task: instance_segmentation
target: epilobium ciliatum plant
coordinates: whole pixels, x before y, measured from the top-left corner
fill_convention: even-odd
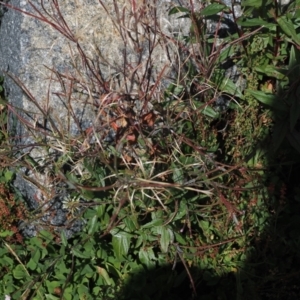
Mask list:
[[[143,299],[156,298],[189,299],[205,296],[209,299],[245,298],[248,293],[253,299],[261,292],[254,288],[249,292],[253,284],[252,269],[243,263],[264,230],[271,215],[270,207],[276,200],[275,193],[266,204],[268,192],[266,185],[267,150],[260,145],[269,138],[273,120],[271,111],[261,106],[260,101],[280,111],[276,118],[290,116],[290,128],[295,129],[297,117],[292,109],[288,111],[286,103],[272,102],[278,94],[293,96],[294,71],[297,67],[297,33],[298,11],[295,6],[280,7],[272,0],[262,9],[258,0],[241,2],[242,15],[236,13],[235,7],[213,2],[196,9],[191,3],[185,7],[171,7],[169,15],[190,21],[190,31],[184,35],[172,36],[164,32],[157,20],[157,3],[128,1],[126,7],[113,0],[112,7],[99,0],[100,7],[105,10],[123,44],[121,64],[113,64],[95,43],[96,56],[90,56],[81,41],[80,31],[75,33],[66,21],[59,2],[54,0],[48,3],[30,4],[34,13],[22,11],[26,16],[35,18],[55,29],[75,46],[68,72],[62,72],[50,67],[51,81],[59,86],[53,93],[49,90],[47,111],[18,78],[14,78],[42,116],[33,125],[12,103],[7,106],[31,133],[37,149],[48,154],[43,162],[28,157],[26,168],[48,174],[52,184],[45,189],[46,201],[38,206],[28,219],[29,224],[37,224],[38,230],[35,237],[24,239],[23,246],[2,241],[1,258],[1,294],[10,296],[14,299]],[[54,199],[60,202],[66,214],[66,223],[60,230],[50,225],[56,214],[51,208]],[[67,109],[66,123],[55,118],[50,103],[55,95]],[[75,112],[78,98],[93,115],[92,125],[86,126]],[[80,219],[83,229],[70,238],[65,231]],[[156,63],[156,51],[165,51],[172,63]],[[46,222],[42,223],[43,214],[47,214]],[[104,69],[112,71],[104,75]],[[285,197],[281,192],[281,204]],[[44,128],[35,124],[46,124]]]

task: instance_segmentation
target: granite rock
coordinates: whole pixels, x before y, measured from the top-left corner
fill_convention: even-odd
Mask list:
[[[170,75],[177,60],[172,43],[164,35],[171,37],[189,33],[190,23],[185,19],[179,19],[175,16],[168,16],[168,10],[175,5],[188,5],[188,1],[174,1],[166,0],[148,1],[148,8],[139,24],[134,17],[134,9],[129,0],[97,0],[33,1],[35,8],[26,0],[10,0],[8,4],[26,13],[21,13],[15,9],[7,9],[2,7],[3,15],[1,19],[0,38],[0,64],[2,73],[5,73],[5,88],[11,111],[11,120],[21,120],[17,125],[11,121],[11,130],[14,130],[16,148],[20,147],[20,156],[29,156],[38,164],[38,168],[24,168],[19,170],[15,182],[16,188],[20,191],[31,210],[35,210],[43,204],[39,212],[42,216],[33,224],[22,224],[23,232],[29,236],[33,235],[46,224],[59,228],[65,228],[68,212],[62,206],[67,191],[59,192],[67,187],[53,181],[50,175],[51,163],[63,154],[64,148],[60,143],[55,145],[58,133],[65,132],[72,138],[92,126],[97,116],[94,105],[103,91],[95,82],[95,75],[103,82],[110,81],[115,86],[109,87],[121,94],[134,94],[139,87],[135,76],[140,76],[152,64],[148,80],[153,83],[163,68]],[[70,40],[51,26],[27,14],[37,15],[35,7],[42,11],[41,2],[48,13],[48,21],[61,25],[66,34],[70,28]],[[79,80],[74,87],[68,78],[80,78],[90,90],[82,90]],[[79,221],[67,228],[69,236],[80,229],[81,225]],[[128,34],[127,40],[139,40],[140,49],[135,49],[135,43],[124,44],[123,34]],[[151,32],[145,32],[152,26],[159,26],[162,33],[160,37],[156,36]],[[127,28],[118,28],[115,24],[119,13]],[[51,145],[51,152],[44,147],[35,146],[38,139]],[[124,70],[124,61],[133,68],[137,68],[138,72],[132,75],[130,70]],[[68,25],[68,29],[62,21],[59,11],[55,9],[55,4],[59,4],[60,11]],[[69,96],[61,96],[65,89],[70,91]],[[128,77],[120,79],[120,72],[125,72]],[[82,59],[81,52],[84,52],[88,62]],[[149,40],[156,45],[149,48]],[[147,34],[148,40],[142,37]],[[53,161],[48,158],[54,155]],[[65,79],[59,76],[65,74]]]

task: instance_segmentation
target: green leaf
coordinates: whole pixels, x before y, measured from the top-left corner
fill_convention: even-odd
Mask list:
[[[91,278],[94,274],[94,269],[92,269],[90,265],[86,264],[85,264],[82,269],[80,273],[80,275],[84,276],[88,278]]]
[[[200,226],[201,227],[203,231],[208,231],[210,228],[210,224],[209,222],[204,220],[200,220],[199,222]]]
[[[6,182],[12,181],[10,180],[13,178],[14,174],[12,171],[6,170],[4,174]]]
[[[130,245],[130,242],[131,236],[124,232],[118,232],[117,234],[113,235],[112,241],[113,249],[114,247],[114,252],[118,260],[122,260],[125,258],[123,257],[127,255]]]
[[[188,13],[190,12],[187,8],[178,6],[175,7],[172,8],[172,10],[171,8],[168,14],[169,15],[171,15],[182,12]]]
[[[98,224],[98,217],[96,215],[90,220],[89,225],[88,234],[90,235],[94,234]]]
[[[235,48],[231,46],[224,48],[220,53],[219,53],[217,58],[217,62],[221,64],[223,62],[226,60],[228,60],[228,56],[229,58],[234,52],[235,54]]]
[[[219,113],[217,112],[211,107],[207,105],[201,110],[201,112],[202,114],[212,118],[214,119],[218,117],[219,115]]]
[[[49,293],[54,293],[54,289],[60,287],[62,287],[62,282],[58,281],[51,281],[47,280],[46,283],[47,288]]]
[[[2,231],[0,233],[0,237],[3,237],[4,238],[8,236],[12,236],[14,233],[14,232],[7,230]]]
[[[276,19],[277,22],[285,34],[292,38],[294,42],[300,45],[300,38],[297,34],[295,28],[295,26],[292,21],[287,19],[286,15],[284,15]]]
[[[254,18],[252,19],[247,19],[243,21],[244,20],[238,20],[237,23],[238,25],[248,27],[262,26],[264,26],[262,25],[267,26],[271,24],[259,18]]]
[[[208,6],[201,10],[200,14],[204,16],[211,16],[216,14],[227,9],[227,6],[219,3],[213,3],[209,5]]]
[[[44,230],[40,230],[42,231],[39,231],[39,236],[44,239],[50,241],[52,241],[54,237],[54,235],[48,231]]]
[[[247,90],[247,91],[259,101],[264,104],[276,110],[282,111],[283,112],[287,112],[288,110],[288,106],[283,102],[279,98],[272,94],[265,93],[261,91]]]
[[[224,77],[221,82],[219,86],[218,85],[219,90],[223,93],[226,93],[230,95],[239,97],[240,99],[244,99],[244,97],[240,89],[233,81],[228,78]]]
[[[182,171],[183,170],[175,167],[174,168],[174,163],[173,165],[173,179],[174,183],[181,184],[183,184],[184,180],[184,176]]]
[[[64,230],[62,230],[61,233],[61,239],[63,246],[65,246],[66,247],[68,243],[67,240],[66,234]]]
[[[91,258],[90,255],[88,255],[84,253],[83,253],[79,250],[75,248],[73,248],[72,251],[73,255],[80,258],[87,259]]]
[[[28,275],[23,266],[19,264],[20,265],[17,265],[13,271],[13,276],[17,279],[23,279],[27,277],[28,277]]]
[[[159,226],[163,224],[164,223],[164,219],[161,218],[157,218],[148,223],[140,227],[144,229],[148,228],[152,228],[154,226]]]
[[[142,263],[148,267],[150,267],[155,263],[156,259],[154,252],[152,247],[143,247],[145,248],[141,248],[138,255],[139,255],[139,259],[141,262]]]
[[[109,277],[108,272],[107,273],[106,269],[102,268],[98,266],[96,267],[97,269],[97,271],[102,278],[103,276],[103,278],[107,284],[107,285],[111,285],[113,284],[113,280]]]
[[[285,74],[286,72],[286,70],[279,69],[271,65],[266,65],[268,66],[262,66],[264,67],[259,66],[255,67],[255,70],[261,73],[262,73],[267,76],[277,78],[275,79],[283,80],[287,78]]]
[[[300,52],[295,50],[295,48],[293,44],[291,47],[290,53],[288,71],[289,69],[288,76],[291,83],[292,83],[298,80],[299,79],[300,69]]]
[[[124,224],[125,224],[127,229],[131,232],[135,231],[139,226],[138,227],[137,217],[136,215],[132,215],[127,217],[124,219]]]
[[[170,238],[170,234],[168,230],[165,226],[161,226],[157,227],[157,233],[160,234],[160,238],[159,240],[162,252],[165,253],[168,251],[168,247],[169,247],[171,241]]]
[[[262,0],[246,0],[242,2],[242,6],[249,6],[255,8],[261,8],[262,6]]]
[[[58,300],[61,298],[52,295],[50,294],[45,294],[45,298],[48,300]]]
[[[83,284],[78,284],[77,287],[77,291],[79,295],[79,299],[88,299],[89,291],[88,287]]]
[[[41,255],[41,253],[39,249],[36,249],[32,257],[33,260],[37,263],[39,263]]]
[[[31,258],[27,264],[26,263],[27,268],[29,268],[31,270],[35,270],[37,267],[37,263]]]
[[[187,243],[184,239],[179,233],[175,232],[174,231],[176,241],[180,244],[182,245],[186,245],[186,243]]]

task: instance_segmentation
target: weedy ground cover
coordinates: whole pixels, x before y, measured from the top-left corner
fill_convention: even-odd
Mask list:
[[[115,26],[123,40],[125,49],[130,46],[140,59],[145,43],[140,40],[142,32],[148,48],[147,67],[154,65],[151,56],[159,39],[171,43],[178,53],[172,79],[165,85],[165,68],[159,69],[153,80],[148,77],[149,69],[133,65],[124,57],[123,68],[118,69],[120,86],[116,84],[115,77],[101,78],[101,64],[108,64],[105,60],[98,64],[93,62],[65,22],[58,1],[52,0],[50,10],[36,10],[34,17],[54,28],[76,45],[82,64],[74,67],[74,73],[62,73],[52,69],[54,80],[62,86],[58,96],[69,105],[69,123],[78,121],[71,103],[78,90],[89,95],[96,95],[99,99],[90,103],[95,111],[94,126],[80,129],[80,134],[74,137],[45,111],[22,83],[15,79],[49,124],[46,138],[43,129],[31,125],[10,102],[1,111],[1,184],[1,204],[0,294],[16,299],[264,299],[291,298],[300,294],[296,284],[299,274],[299,235],[298,231],[299,193],[297,174],[299,163],[299,107],[298,103],[299,35],[299,5],[296,1],[281,7],[274,1],[247,0],[241,3],[242,15],[237,15],[235,8],[217,2],[207,3],[199,11],[192,6],[170,8],[169,14],[192,22],[188,36],[169,37],[163,33],[155,20],[156,7],[144,5],[121,9],[115,0]],[[46,223],[34,238],[22,237],[17,226],[20,219],[27,223],[36,223],[44,205],[33,211],[24,210],[25,200],[13,187],[14,172],[23,167],[37,170],[37,164],[23,154],[7,129],[7,113],[12,114],[31,132],[37,146],[50,154],[47,163],[53,182],[63,186],[67,192],[63,202],[69,224],[81,219],[84,225],[81,232],[68,239],[65,232]],[[128,28],[127,15],[131,16],[131,28]],[[50,155],[54,151],[59,153],[57,160]]]

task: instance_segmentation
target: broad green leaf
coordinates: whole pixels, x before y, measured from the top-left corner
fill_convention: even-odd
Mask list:
[[[235,52],[235,48],[232,46],[228,46],[219,53],[217,58],[217,62],[220,63],[225,62],[223,61],[228,60],[228,56],[229,57]]]
[[[199,223],[199,224],[203,231],[206,231],[210,229],[210,224],[209,222],[204,220],[200,220]]]
[[[4,237],[4,238],[8,236],[12,236],[14,233],[14,232],[7,230],[2,231],[0,233],[0,237]]]
[[[59,281],[52,281],[46,280],[46,285],[49,293],[53,293],[55,288],[62,287],[63,283]]]
[[[35,270],[37,267],[37,263],[31,258],[26,265],[27,268],[31,270]]]
[[[178,243],[182,245],[186,245],[186,241],[184,239],[180,234],[175,231],[174,234],[175,234],[175,238]]]
[[[1,257],[1,265],[12,266],[14,265],[14,260],[12,259],[8,256],[3,256],[5,257]],[[5,262],[6,264],[3,263]]]
[[[157,260],[153,251],[153,248],[151,247],[143,247],[145,248],[141,248],[138,255],[141,262],[142,263],[148,267],[152,266],[155,262]]]
[[[90,265],[86,264],[85,264],[82,269],[80,273],[80,275],[82,275],[88,278],[91,278],[94,274],[95,270],[94,272],[94,268],[93,270]]]
[[[52,295],[50,294],[45,294],[45,299],[50,300],[58,300],[61,298]]]
[[[184,180],[184,175],[182,171],[182,169],[174,167],[174,163],[173,166],[173,179],[174,183],[181,184],[183,184]]]
[[[164,223],[164,219],[160,218],[157,218],[148,223],[140,227],[143,228],[152,228],[154,226],[159,226],[163,224]]]
[[[62,274],[69,274],[70,270],[70,269],[66,267],[66,265],[64,261],[60,261],[60,263],[55,265],[57,270],[56,274],[58,274],[55,276],[58,276],[59,274],[60,278],[58,279],[63,280],[65,279],[65,276]],[[64,276],[61,276],[62,275]]]
[[[118,234],[112,236],[112,243],[114,250],[114,252],[118,260],[123,260],[125,255],[127,255],[130,245],[130,239],[131,237],[127,234],[123,232],[119,232]]]
[[[67,240],[66,234],[64,230],[62,230],[61,233],[61,239],[63,246],[65,246],[66,247],[68,243]]]
[[[219,113],[217,112],[211,107],[207,105],[206,105],[204,109],[201,110],[201,113],[205,115],[214,119],[218,117],[219,115]]]
[[[87,255],[91,258],[94,258],[96,256],[95,251],[94,244],[95,246],[95,241],[94,239],[90,239],[84,243],[83,248],[84,248],[83,255]]]
[[[295,50],[295,48],[293,44],[291,47],[290,53],[288,70],[289,70],[287,75],[288,75],[290,82],[292,83],[298,80],[299,79],[300,69],[300,52]]]
[[[184,86],[177,84],[171,83],[166,90],[165,93],[166,96],[178,96],[183,93],[184,89],[185,89]],[[166,104],[171,105],[172,105],[172,102]]]
[[[113,284],[113,280],[109,277],[108,272],[104,268],[97,266],[96,269],[97,267],[97,271],[102,278],[103,276],[103,278],[107,284],[107,285],[111,285]]]
[[[148,266],[150,264],[150,260],[148,255],[147,248],[141,248],[138,255],[139,255],[139,259],[141,262],[142,263]]]
[[[137,228],[138,230],[138,224],[136,215],[132,215],[127,217],[124,219],[124,222],[129,231],[132,232],[136,230]]]
[[[41,237],[46,240],[51,241],[52,241],[54,237],[53,234],[48,231],[44,230],[41,230],[39,233],[40,237]]]
[[[28,277],[28,275],[23,266],[19,264],[20,265],[17,265],[13,271],[13,276],[17,279],[23,279],[27,277]]]
[[[230,95],[239,97],[240,99],[244,99],[244,97],[240,89],[231,79],[224,77],[221,82],[219,86],[218,85],[219,90],[223,93],[226,93]]]
[[[90,255],[88,255],[84,253],[83,253],[79,250],[75,248],[73,248],[72,251],[73,255],[77,257],[87,259],[91,258]]]
[[[89,291],[88,287],[86,285],[82,284],[78,284],[77,287],[77,291],[79,295],[79,299],[88,299]]]
[[[64,299],[67,300],[74,300],[74,297],[76,293],[75,287],[73,285],[69,284],[66,288],[64,294]]]
[[[293,39],[293,41],[299,45],[300,45],[300,38],[297,34],[295,28],[295,26],[292,21],[287,19],[286,15],[284,15],[276,19],[277,22],[285,34],[286,34]]]
[[[41,253],[39,249],[37,248],[34,253],[33,257],[31,258],[37,263],[39,263],[41,255]]]
[[[98,247],[100,248],[97,252],[97,257],[101,259],[106,260],[107,258],[107,253],[103,247]]]
[[[259,18],[255,18],[251,19],[247,19],[243,21],[238,19],[237,24],[242,26],[249,27],[261,26],[266,25],[266,26],[270,25],[269,23]]]
[[[261,8],[262,4],[262,0],[246,0],[242,2],[243,7],[244,6],[248,6],[257,8]]]
[[[6,170],[4,174],[6,182],[8,182],[13,178],[14,174],[12,171]]]
[[[171,8],[168,14],[169,15],[170,15],[182,12],[189,13],[189,10],[188,9],[184,7],[176,6],[177,7],[173,7],[172,10]]]
[[[279,69],[271,65],[268,65],[264,67],[259,66],[255,67],[255,70],[261,73],[262,73],[267,76],[276,78],[277,79],[282,80],[286,79],[286,74],[285,76],[286,70]]]
[[[136,242],[135,248],[137,249],[141,246],[143,242],[147,240],[146,236],[142,234],[139,234]]]
[[[170,244],[170,234],[168,230],[165,226],[161,226],[157,227],[157,233],[160,234],[160,238],[159,240],[162,252],[165,253],[168,251],[168,248]]]
[[[216,15],[218,13],[227,9],[227,6],[223,4],[217,3],[212,3],[200,11],[200,14],[204,16],[209,16]]]
[[[96,215],[90,220],[89,224],[88,233],[90,235],[94,234],[98,224],[98,217]]]
[[[259,101],[264,104],[276,110],[282,111],[283,112],[287,112],[288,110],[288,106],[282,101],[274,95],[272,94],[265,93],[261,91],[247,90],[247,91]]]
[[[93,294],[97,296],[100,292],[101,291],[101,287],[97,286],[93,288]]]

